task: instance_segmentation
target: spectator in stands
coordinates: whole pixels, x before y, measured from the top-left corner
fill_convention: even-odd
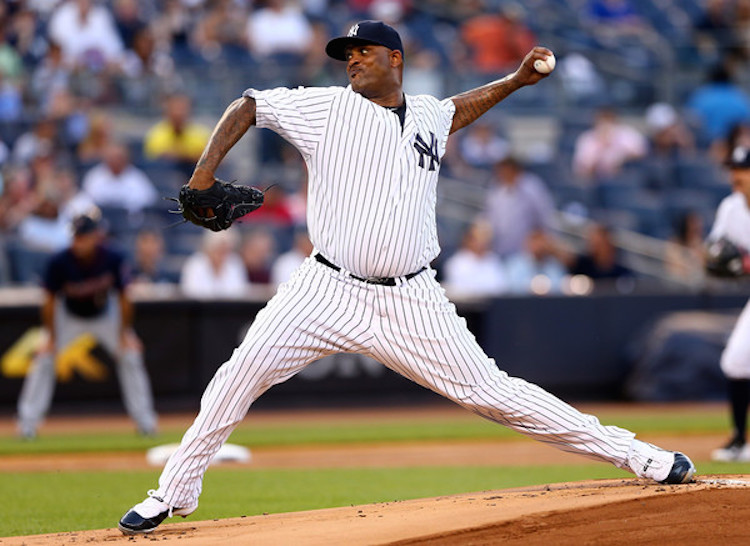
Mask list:
[[[409,70],[403,74],[404,88],[407,93],[412,95],[423,94],[427,94],[435,96],[445,96],[445,76],[440,57],[435,51],[428,49],[415,47],[413,52],[410,50]]]
[[[9,22],[9,36],[15,52],[21,57],[23,63],[28,66],[33,66],[37,64],[45,53],[47,46],[47,41],[44,30],[44,26],[35,12],[31,9],[30,2],[20,2],[18,9],[11,18]]]
[[[64,63],[61,47],[55,42],[51,40],[45,55],[37,67],[34,69],[30,83],[32,95],[42,109],[45,109],[50,97],[55,93],[61,90],[68,90],[71,84],[71,69]]]
[[[694,284],[704,277],[705,238],[703,217],[695,211],[686,211],[677,218],[675,225],[674,234],[670,240],[671,244],[667,246],[664,259],[667,272],[673,277]]]
[[[162,160],[172,162],[187,174],[191,173],[194,166],[208,141],[210,134],[210,129],[201,124],[191,121],[192,109],[191,99],[187,95],[181,94],[175,94],[168,97],[164,103],[164,112],[163,119],[150,129],[145,137],[144,152],[146,158],[152,160]]]
[[[455,298],[479,298],[496,296],[506,291],[507,287],[506,275],[501,259],[492,249],[492,240],[493,236],[491,224],[480,219],[473,222],[465,231],[461,247],[450,257],[445,261],[443,284],[446,290]]]
[[[242,297],[250,285],[244,265],[236,250],[239,241],[236,232],[230,230],[219,232],[206,232],[203,237],[203,242],[200,250],[189,257],[183,265],[180,278],[180,287],[187,297],[199,299],[229,299]]]
[[[136,34],[147,24],[142,16],[138,0],[115,0],[113,3],[113,14],[116,28],[125,49],[132,49]]]
[[[734,26],[734,19],[729,0],[706,0],[703,12],[695,21],[693,28],[697,50],[704,64],[715,64],[729,51],[737,47],[739,41]]]
[[[109,114],[103,110],[97,110],[90,113],[88,127],[85,137],[78,144],[76,152],[77,159],[80,163],[87,164],[103,161],[106,149],[112,142],[112,120]]]
[[[599,25],[606,26],[610,32],[612,28],[624,31],[631,27],[642,26],[644,22],[635,9],[630,0],[590,0],[587,7],[589,17],[593,19]]]
[[[45,154],[53,154],[60,148],[60,144],[57,126],[51,118],[45,117],[36,121],[30,130],[19,136],[13,148],[13,161],[17,163],[27,165],[31,163],[35,157]]]
[[[174,75],[174,63],[171,57],[164,51],[157,48],[154,34],[151,28],[147,26],[141,26],[134,34],[131,47],[125,53],[123,59],[123,71],[129,80],[134,78],[142,80],[154,76],[166,80],[165,84],[171,83]]]
[[[511,156],[496,164],[493,173],[493,184],[487,195],[484,216],[491,226],[493,235],[493,250],[503,259],[510,255],[522,250],[527,236],[533,230],[538,228],[549,229],[555,224],[555,211],[553,199],[544,182],[537,176],[524,170],[522,164],[515,158]]]
[[[104,5],[96,4],[91,0],[67,0],[60,5],[51,16],[48,28],[50,38],[62,48],[63,58],[69,66],[95,72],[114,70],[118,68],[123,50],[123,45],[110,10]]]
[[[573,258],[569,266],[569,272],[574,275],[584,275],[594,280],[611,279],[617,279],[623,277],[633,277],[631,270],[619,262],[618,253],[613,241],[610,229],[602,224],[593,224],[587,230],[587,245],[586,252]]]
[[[51,93],[44,114],[53,119],[57,125],[60,139],[66,155],[84,138],[88,127],[88,110],[91,102],[67,89],[57,89]]]
[[[69,223],[60,215],[58,196],[51,191],[46,191],[41,196],[36,208],[19,223],[18,230],[18,240],[25,248],[33,251],[51,254],[64,248],[70,243],[70,236]]]
[[[620,121],[616,112],[612,107],[603,107],[597,111],[593,127],[579,135],[575,143],[573,157],[573,171],[580,181],[588,183],[613,177],[619,173],[623,165],[629,161],[643,157],[646,153],[648,148],[647,139],[636,129]]]
[[[562,284],[567,275],[565,263],[569,261],[570,257],[551,237],[544,229],[534,229],[527,236],[524,250],[509,257],[506,261],[506,269],[509,292],[517,294],[527,294],[531,293],[539,295],[550,294],[559,294],[562,290]]]
[[[460,148],[461,156],[468,165],[475,168],[485,169],[489,169],[505,158],[510,154],[510,146],[509,142],[498,134],[491,123],[478,121],[467,128],[467,133],[460,138]]]
[[[586,16],[594,35],[603,45],[617,50],[622,56],[623,62],[646,66],[651,60],[662,60],[665,49],[670,47],[655,30],[648,19],[639,14],[632,0],[589,0]]]
[[[270,283],[272,265],[276,252],[276,242],[273,235],[268,229],[262,228],[255,228],[247,234],[242,242],[240,253],[247,273],[247,277],[251,284],[266,284]]]
[[[31,172],[27,167],[15,166],[4,171],[2,190],[0,197],[0,232],[11,233],[15,231],[20,222],[36,208],[39,202],[38,197],[34,190]]]
[[[0,18],[0,73],[11,82],[19,80],[22,75],[23,69],[23,62],[16,48],[10,42],[8,35],[8,29],[9,25],[5,24]]]
[[[278,256],[273,263],[271,270],[271,283],[277,286],[291,278],[292,274],[303,262],[308,257],[312,255],[313,247],[306,230],[298,229],[295,233],[293,247],[288,251]]]
[[[746,0],[736,0],[733,21],[733,29],[737,39],[737,43],[735,60],[744,67],[746,67],[747,61],[750,57],[750,1]]]
[[[727,138],[732,127],[739,123],[750,122],[750,96],[738,85],[733,83],[731,74],[723,63],[715,67],[710,74],[707,82],[695,89],[689,98],[686,105],[687,109],[696,117],[700,127],[700,142],[709,145],[718,140]]]
[[[669,158],[693,152],[695,148],[695,138],[672,105],[665,103],[654,103],[646,110],[645,119],[648,131],[651,154],[660,157]]]
[[[265,6],[251,13],[247,21],[246,34],[250,49],[252,54],[259,59],[266,59],[271,58],[283,64],[300,64],[302,60],[310,48],[313,37],[312,27],[297,3],[286,0],[268,0]]]
[[[83,189],[94,201],[100,207],[124,208],[131,213],[139,211],[155,203],[158,198],[157,192],[152,183],[143,171],[132,164],[127,147],[119,142],[112,142],[105,147],[103,161],[88,171],[83,180]]]
[[[22,116],[23,112],[23,102],[20,84],[6,76],[0,70],[0,122],[11,122],[19,120]]]
[[[193,34],[193,42],[202,57],[208,61],[214,61],[223,55],[236,58],[240,55],[239,51],[246,50],[245,28],[247,19],[247,12],[242,4],[231,0],[215,0],[207,4],[204,14],[197,21]]]
[[[463,43],[468,49],[469,65],[481,74],[493,74],[506,73],[515,69],[528,51],[536,44],[536,37],[523,21],[523,14],[520,7],[515,4],[505,4],[499,12],[486,9],[482,0],[473,0],[477,15],[470,18],[460,26],[460,35]]]
[[[129,104],[150,106],[156,97],[164,94],[165,90],[177,88],[179,79],[174,69],[174,61],[166,49],[157,47],[153,30],[148,26],[143,26],[134,33],[132,46],[124,54],[122,66],[124,77],[118,82],[124,99]]]
[[[164,238],[158,230],[152,229],[143,229],[138,232],[134,243],[132,281],[135,284],[176,283],[178,278],[164,270],[163,263],[165,253],[165,245]]]
[[[180,0],[164,0],[161,7],[157,12],[151,24],[154,30],[155,38],[159,45],[170,52],[177,62],[191,60],[192,54],[189,39],[192,28],[193,17],[190,12],[188,6]]]

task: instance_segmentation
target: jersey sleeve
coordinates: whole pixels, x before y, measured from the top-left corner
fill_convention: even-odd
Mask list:
[[[441,137],[439,140],[440,143],[439,154],[441,158],[446,150],[447,142],[455,113],[455,104],[452,99],[448,98],[438,102],[439,110],[439,119],[441,123]]]
[[[279,134],[297,148],[303,155],[308,156],[312,154],[324,131],[329,115],[333,99],[343,89],[334,87],[324,88],[308,88],[300,87],[295,89],[279,88],[261,91],[251,88],[243,92],[242,96],[256,99],[256,125],[261,128],[268,128]]]

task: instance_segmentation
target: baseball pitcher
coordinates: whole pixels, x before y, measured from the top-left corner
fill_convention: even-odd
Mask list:
[[[163,471],[157,489],[123,516],[118,527],[127,534],[152,532],[167,516],[191,514],[197,507],[204,473],[211,459],[254,402],[265,390],[292,377],[315,359],[342,351],[369,355],[400,374],[482,416],[557,447],[615,465],[661,483],[689,482],[695,470],[688,457],[635,440],[632,432],[613,426],[602,426],[594,416],[585,415],[534,385],[506,374],[482,350],[437,281],[430,264],[439,252],[435,215],[438,175],[449,135],[470,124],[510,94],[549,75],[535,70],[534,63],[552,56],[552,51],[539,46],[530,51],[514,74],[443,101],[427,95],[406,95],[402,88],[404,50],[398,32],[380,21],[363,21],[326,45],[327,55],[344,63],[349,83],[347,87],[246,90],[223,114],[180,200],[185,218],[210,228],[231,223],[233,203],[251,204],[253,195],[220,197],[224,187],[216,184],[213,174],[226,153],[252,125],[273,129],[300,150],[309,174],[307,222],[314,251],[258,314],[244,341],[216,374],[203,395],[199,414]]]

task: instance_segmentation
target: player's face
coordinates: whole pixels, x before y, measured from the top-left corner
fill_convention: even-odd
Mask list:
[[[745,168],[741,169],[731,169],[731,180],[734,191],[742,193],[746,200],[748,206],[750,209],[750,168]]]
[[[375,45],[354,45],[347,47],[345,55],[347,60],[347,75],[353,90],[368,98],[380,96],[392,92],[394,88],[400,85],[395,69],[400,63],[400,53],[392,51],[383,46]]]
[[[102,233],[98,230],[87,233],[79,234],[74,235],[71,246],[72,253],[78,258],[85,259],[89,258],[95,254],[96,250],[102,239]]]

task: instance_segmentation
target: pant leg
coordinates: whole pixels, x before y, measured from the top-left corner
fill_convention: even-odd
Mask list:
[[[722,353],[721,360],[721,368],[723,372],[730,380],[737,379],[750,379],[750,299],[742,311]]]
[[[618,427],[602,425],[596,417],[582,413],[538,386],[499,370],[494,361],[485,354],[467,327],[465,320],[458,316],[431,272],[427,272],[396,288],[380,287],[379,331],[372,355],[390,368],[410,379],[456,402],[474,413],[565,451],[572,452],[628,469],[628,454],[634,434]]]
[[[53,399],[56,382],[56,370],[55,366],[56,356],[62,350],[81,333],[72,315],[68,313],[61,301],[56,301],[54,311],[55,331],[56,335],[54,353],[49,352],[40,354],[35,357],[25,379],[19,396],[18,407],[18,424],[20,432],[25,435],[34,435],[37,429],[49,410]]]
[[[27,436],[34,436],[39,425],[49,410],[54,393],[54,389],[56,382],[55,357],[54,353],[44,353],[35,357],[24,381],[20,394],[17,408],[18,414],[18,427],[21,434]]]
[[[85,329],[95,336],[113,358],[115,363],[124,405],[127,412],[135,422],[139,430],[144,433],[150,433],[155,432],[157,424],[157,416],[154,405],[150,382],[143,359],[143,352],[137,349],[122,350],[120,335],[120,316],[119,303],[115,297],[111,297],[108,311],[104,315],[86,321]]]
[[[291,280],[281,285],[277,293],[258,314],[241,344],[233,353],[230,359],[219,368],[203,394],[199,414],[184,436],[178,449],[169,459],[161,475],[156,495],[173,507],[190,508],[197,506],[204,474],[212,458],[247,412],[251,404],[267,389],[290,378],[311,362],[326,355],[338,352],[362,352],[362,341],[367,339],[371,314],[367,308],[363,289],[354,284],[345,282],[329,268],[308,259],[293,275]]]
[[[136,423],[140,432],[147,434],[155,432],[157,427],[157,416],[154,405],[151,387],[143,359],[143,353],[135,348],[119,352],[117,359],[117,371],[125,407],[127,412]]]

